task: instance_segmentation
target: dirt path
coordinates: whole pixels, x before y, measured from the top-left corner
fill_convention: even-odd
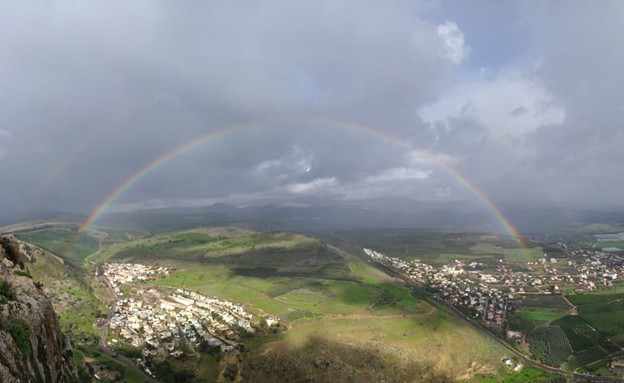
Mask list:
[[[576,306],[569,301],[565,295],[561,295],[561,296],[571,307],[570,311],[571,315],[578,315],[578,311],[577,306]]]
[[[99,247],[97,251],[93,253],[86,257],[85,256],[84,262],[86,263],[90,262],[90,258],[97,256],[104,248],[103,243],[103,241],[107,239],[109,235],[107,232],[102,232],[101,231],[102,235],[99,240]]]

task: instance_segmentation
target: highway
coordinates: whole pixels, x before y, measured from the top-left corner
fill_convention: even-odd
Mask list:
[[[616,377],[596,376],[573,372],[543,364],[528,357],[512,347],[489,330],[480,324],[472,320],[452,305],[440,299],[436,299],[432,294],[428,292],[422,287],[406,276],[387,266],[376,262],[372,262],[376,267],[389,275],[402,280],[411,288],[426,296],[428,300],[436,306],[442,306],[455,316],[468,323],[473,327],[487,336],[511,353],[520,359],[527,365],[552,373],[573,378],[573,381],[588,382],[609,382],[624,383],[624,379]]]

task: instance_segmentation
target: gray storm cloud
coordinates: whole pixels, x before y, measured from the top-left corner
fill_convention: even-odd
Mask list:
[[[196,4],[158,1],[58,2],[0,2],[0,161],[3,177],[11,186],[0,189],[0,209],[11,214],[41,208],[87,212],[126,179],[155,158],[190,140],[230,126],[257,121],[257,127],[223,135],[180,155],[144,176],[115,201],[122,208],[213,202],[321,198],[334,200],[394,197],[424,199],[463,199],[472,197],[446,171],[425,158],[415,162],[411,146],[453,159],[454,167],[498,202],[541,199],[553,195],[567,201],[619,201],[622,178],[608,176],[623,165],[621,146],[624,137],[618,125],[624,111],[620,69],[624,59],[623,32],[617,17],[620,2],[602,2],[598,7],[574,2],[540,5],[484,3],[491,16],[505,19],[495,25],[521,25],[491,32],[521,43],[516,50],[491,43],[477,28],[484,14],[445,2],[307,1],[215,1]],[[605,188],[588,188],[583,181],[604,182]],[[499,51],[509,52],[502,60]]]

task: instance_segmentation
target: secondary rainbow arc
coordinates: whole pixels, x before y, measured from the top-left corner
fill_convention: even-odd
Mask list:
[[[156,169],[161,165],[188,151],[208,142],[235,132],[269,126],[284,125],[297,122],[329,124],[333,126],[365,132],[378,136],[407,148],[411,151],[432,161],[472,194],[488,209],[507,232],[516,239],[522,248],[526,250],[526,245],[521,235],[509,220],[487,195],[462,174],[451,164],[439,156],[429,151],[417,148],[410,143],[389,133],[356,123],[322,118],[310,118],[304,119],[299,118],[295,119],[286,119],[249,122],[225,127],[194,138],[151,160],[127,178],[110,192],[105,198],[101,200],[95,208],[88,216],[77,232],[75,240],[85,233],[89,228],[116,199],[142,178]]]

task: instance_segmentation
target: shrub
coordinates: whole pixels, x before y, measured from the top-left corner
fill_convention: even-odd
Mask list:
[[[21,270],[15,270],[14,273],[19,276],[24,276],[32,279],[32,277],[28,272]]]
[[[2,326],[12,337],[17,346],[22,352],[25,355],[29,355],[31,350],[30,349],[30,336],[32,331],[30,326],[28,322],[21,318],[16,318],[10,317],[3,320]]]
[[[16,300],[16,292],[13,286],[10,281],[5,280],[1,280],[3,281],[0,281],[0,295],[4,296],[6,299],[11,300]]]

